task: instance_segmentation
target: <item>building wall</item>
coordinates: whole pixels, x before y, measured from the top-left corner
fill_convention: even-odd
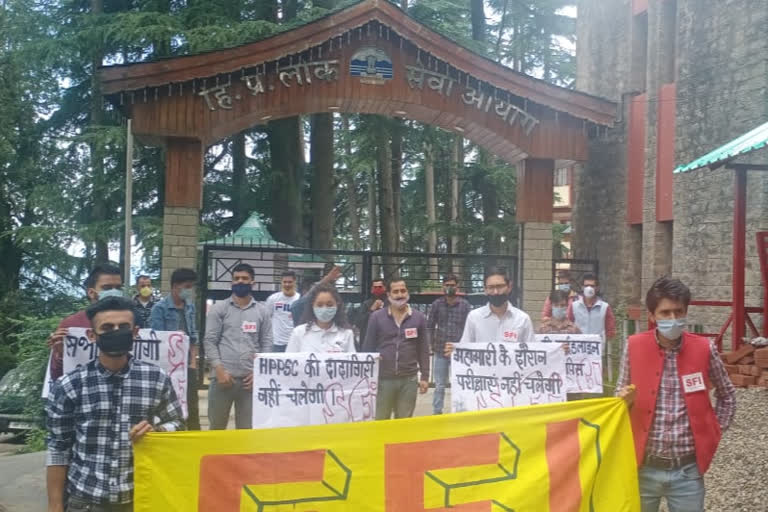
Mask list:
[[[622,101],[625,116],[612,130],[593,141],[590,157],[576,179],[573,244],[575,257],[598,256],[605,293],[628,303],[641,303],[645,291],[658,276],[670,272],[690,285],[696,299],[731,300],[733,188],[732,171],[706,169],[674,176],[673,222],[658,222],[656,208],[659,90],[664,83],[676,83],[675,165],[684,164],[768,120],[768,2],[761,0],[675,0],[648,0],[647,37],[645,48],[645,74],[638,77],[637,63],[643,60],[637,43],[638,25],[630,0],[581,0],[578,5],[577,89]],[[645,157],[643,181],[642,224],[631,226],[626,222],[627,172],[627,105],[635,93],[646,96]],[[754,232],[768,228],[768,173],[749,173],[748,222],[747,305],[760,305],[762,293]],[[721,310],[699,308],[691,312],[691,321],[703,324],[705,331],[717,331],[728,314]],[[670,7],[677,6],[670,23]],[[674,47],[673,60],[669,61],[669,49]],[[604,198],[596,208],[595,197]]]
[[[761,0],[741,0],[724,2],[716,0],[686,0],[679,3],[679,44],[676,158],[678,163],[688,162],[768,120],[768,3]],[[675,231],[673,253],[673,273],[691,284],[694,295],[714,300],[731,300],[733,200],[733,172],[723,169],[713,171],[702,169],[675,176]],[[754,171],[748,174],[747,228],[746,303],[749,307],[762,305],[762,290],[755,238],[755,231],[768,229],[768,174]],[[712,308],[699,308],[693,315],[709,330],[718,329],[725,319],[725,313]],[[768,151],[753,155],[768,163]]]

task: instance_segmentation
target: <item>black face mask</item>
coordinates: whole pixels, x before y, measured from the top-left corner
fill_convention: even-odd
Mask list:
[[[456,287],[452,286],[448,286],[446,287],[445,288],[445,294],[450,297],[456,296],[457,290],[456,292]]]
[[[97,335],[96,343],[100,351],[108,356],[119,357],[127,354],[132,349],[133,343],[133,333],[132,329],[126,328],[122,328]]]
[[[499,294],[497,295],[487,295],[487,298],[491,305],[496,306],[494,307],[499,307],[505,304],[508,300],[508,296],[505,294]]]

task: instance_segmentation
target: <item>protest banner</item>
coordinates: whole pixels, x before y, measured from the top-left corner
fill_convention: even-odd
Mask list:
[[[536,336],[536,341],[546,343],[552,342],[562,345],[567,345],[568,349],[565,358],[566,393],[603,393],[603,348],[604,342],[602,336],[598,335],[570,334],[542,334]]]
[[[253,428],[267,428],[351,422],[372,420],[375,416],[379,363],[379,356],[375,353],[276,353],[259,355],[254,362],[253,395]]]
[[[188,379],[187,374],[189,343],[189,337],[181,331],[154,331],[150,329],[140,329],[134,343],[132,354],[136,359],[156,365],[162,368],[169,376],[185,417],[187,416],[187,395]],[[79,366],[84,365],[98,357],[99,349],[95,342],[91,342],[87,335],[88,328],[69,328],[63,342],[63,370],[65,374]],[[43,397],[46,398],[52,382],[48,370],[43,387]]]
[[[559,402],[566,401],[565,377],[565,352],[559,344],[549,343],[518,343],[490,342],[456,344],[452,355],[451,368],[451,396],[452,412],[472,411],[496,408]]]
[[[134,508],[135,512],[245,512],[418,512],[433,511],[640,512],[636,463],[627,407],[621,399],[606,398],[564,403],[382,421],[257,430],[151,433],[135,445],[135,485]]]

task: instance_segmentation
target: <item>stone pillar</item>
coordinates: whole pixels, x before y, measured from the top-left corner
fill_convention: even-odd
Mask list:
[[[522,276],[523,308],[531,317],[535,325],[539,323],[541,310],[548,293],[551,291],[553,282],[552,268],[553,238],[552,234],[554,161],[546,159],[528,159],[518,167],[517,202],[517,219],[522,225]]]
[[[552,267],[553,241],[552,230],[552,222],[527,222],[522,226],[523,234],[523,274],[522,278],[523,286],[523,310],[529,314],[534,324],[538,326],[540,321],[541,311],[547,296],[553,288]]]
[[[197,253],[199,212],[198,208],[166,206],[164,210],[163,225],[163,242],[162,261],[161,290],[166,293],[170,288],[170,276],[175,269],[184,267],[197,270]]]
[[[199,212],[201,207],[202,199],[203,146],[200,141],[189,139],[169,139],[167,142],[166,159],[165,202],[164,209],[161,290],[165,292],[170,290],[170,275],[176,268],[185,267],[197,270]]]

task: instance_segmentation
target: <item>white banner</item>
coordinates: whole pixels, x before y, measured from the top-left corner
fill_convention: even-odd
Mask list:
[[[452,412],[458,412],[558,402],[563,402],[566,398],[565,373],[565,353],[560,344],[548,343],[507,343],[491,342],[486,344],[480,343],[460,343],[455,345],[451,363],[451,390]]]
[[[188,378],[187,374],[189,343],[189,337],[181,331],[154,331],[150,329],[140,329],[134,344],[132,354],[136,359],[156,365],[163,369],[169,376],[186,419],[187,416],[187,398]],[[82,328],[69,328],[63,342],[63,372],[66,373],[97,358],[99,351],[96,343],[90,341],[87,336],[88,329]],[[49,370],[46,375],[43,397],[46,397],[51,385]]]
[[[565,361],[566,393],[603,393],[603,363],[602,358],[604,347],[604,341],[600,335],[571,334],[542,334],[536,336],[536,342],[552,342],[562,345],[567,345]]]
[[[379,365],[379,355],[375,353],[275,353],[258,355],[254,362],[253,395],[253,428],[267,428],[367,421],[375,418]]]

